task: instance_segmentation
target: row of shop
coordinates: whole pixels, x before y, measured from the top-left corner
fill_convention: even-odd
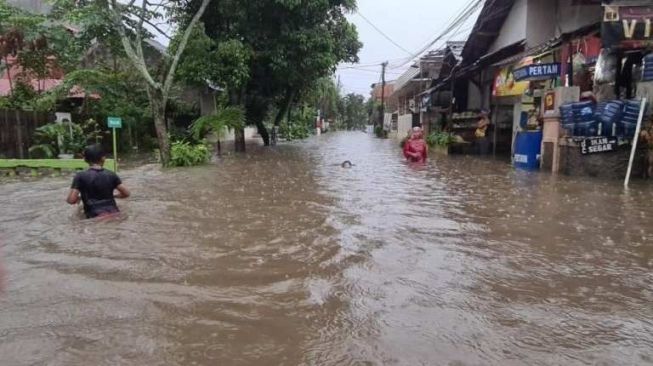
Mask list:
[[[653,57],[647,57],[653,50],[653,36],[652,32],[653,6],[650,1],[488,0],[463,48],[460,43],[449,43],[441,50],[430,54],[431,59],[422,59],[396,82],[385,118],[385,127],[401,137],[413,126],[422,126],[427,132],[446,131],[455,134],[458,142],[449,146],[449,153],[472,154],[487,154],[511,160],[518,166],[574,175],[625,177],[631,143],[635,137],[635,125],[641,99],[653,98]],[[484,135],[476,132],[480,111],[488,111],[492,124]],[[636,174],[643,169],[644,158],[636,159]],[[642,125],[647,126],[650,118],[647,112]],[[433,54],[440,56],[433,62]]]

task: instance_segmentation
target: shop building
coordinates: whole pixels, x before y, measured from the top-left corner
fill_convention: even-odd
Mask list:
[[[473,146],[479,139],[476,128],[480,110],[491,111],[492,124],[484,139],[490,139],[492,148],[485,152],[519,161],[523,159],[515,150],[519,145],[520,134],[528,132],[539,132],[541,144],[536,155],[542,155],[542,145],[547,146],[548,165],[552,167],[555,153],[559,153],[558,144],[547,140],[543,125],[545,112],[554,113],[561,104],[571,101],[578,101],[584,89],[592,89],[592,82],[587,82],[601,50],[600,29],[603,10],[599,1],[550,0],[488,0],[485,5],[462,52],[462,61],[448,77],[434,89],[434,93],[447,89],[452,90],[452,106],[445,128],[465,140],[449,148],[454,152],[467,153],[479,153]]]

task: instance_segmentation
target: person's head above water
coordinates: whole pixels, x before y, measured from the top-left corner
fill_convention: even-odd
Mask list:
[[[412,133],[411,137],[414,139],[419,139],[423,137],[423,131],[421,127],[415,127],[412,129]]]
[[[349,168],[353,167],[353,163],[352,165],[351,161],[347,160],[345,161],[341,164],[342,169],[343,168]]]
[[[84,159],[89,165],[103,165],[105,161],[106,156],[102,148],[99,144],[94,144],[96,145],[91,145],[86,148],[83,153]]]

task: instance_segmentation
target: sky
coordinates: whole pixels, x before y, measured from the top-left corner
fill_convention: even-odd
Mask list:
[[[399,66],[410,60],[410,56],[422,48],[439,35],[446,26],[467,4],[468,0],[358,0],[358,12],[350,15],[349,19],[357,26],[359,38],[364,45],[359,54],[360,60],[358,65],[343,64],[339,66],[337,73],[340,80],[343,93],[356,93],[369,96],[371,84],[379,82],[381,75],[381,63],[386,60],[390,62],[386,74],[386,80],[396,79],[410,64]],[[470,28],[474,23],[476,15],[468,19],[466,23],[457,30],[458,34],[453,36],[450,40],[465,40]],[[363,17],[367,19],[401,47],[396,46],[377,31]],[[437,49],[443,43],[438,43],[433,48]],[[449,40],[449,35],[444,40]]]

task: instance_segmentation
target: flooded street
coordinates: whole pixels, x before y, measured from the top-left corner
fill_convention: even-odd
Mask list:
[[[653,184],[638,182],[626,193],[620,183],[515,171],[505,163],[468,157],[435,157],[427,167],[412,167],[402,161],[397,141],[375,139],[361,132],[329,134],[267,150],[252,148],[247,156],[232,157],[209,167],[163,171],[151,165],[122,172],[123,181],[132,189],[133,199],[121,202],[122,218],[105,222],[81,221],[77,210],[64,204],[69,178],[0,185],[0,245],[7,276],[6,291],[0,297],[0,365],[640,365],[653,364]],[[345,159],[356,164],[351,170],[339,167]]]

